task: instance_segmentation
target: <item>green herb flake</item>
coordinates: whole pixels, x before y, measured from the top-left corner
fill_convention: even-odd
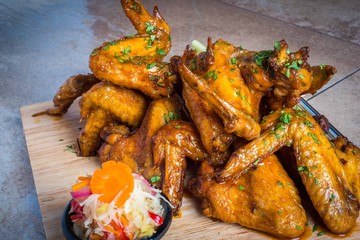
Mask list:
[[[335,195],[332,193],[330,196],[330,201],[334,200],[335,199]]]
[[[156,62],[154,62],[152,63],[147,65],[147,69],[150,69],[156,66]]]
[[[156,27],[150,24],[152,23],[149,22],[145,22],[145,27],[146,25],[145,31],[149,34],[153,34],[156,29]]]
[[[300,172],[309,172],[309,168],[306,166],[300,166],[296,169]]]
[[[276,41],[274,45],[274,48],[278,50],[279,52],[281,49],[281,45],[279,41]]]
[[[320,64],[320,66],[319,66],[322,71],[325,67],[325,64]]]
[[[237,61],[237,59],[238,58],[235,57],[231,58],[230,62],[231,60],[231,64],[235,65]]]
[[[316,225],[315,223],[312,229],[312,232],[316,232],[316,231],[318,227],[317,223]]]
[[[315,179],[315,185],[318,186],[319,185],[319,181],[316,177]]]
[[[128,55],[131,51],[130,47],[126,47],[128,48],[124,48],[124,55]]]
[[[215,71],[216,70],[213,70],[209,72],[204,76],[204,80],[205,78],[206,80],[210,78],[213,78],[211,79],[216,80],[218,77]]]
[[[261,158],[259,158],[255,161],[254,161],[253,165],[255,166],[258,165],[261,160]]]
[[[277,185],[282,188],[284,188],[284,185],[281,181],[277,181]]]
[[[287,124],[291,122],[292,116],[290,113],[286,113],[283,111],[282,110],[281,115],[279,120],[284,123]]]
[[[156,50],[157,54],[162,55],[166,55],[166,54],[165,50],[161,49],[158,49]]]
[[[278,210],[277,213],[278,215],[282,215],[282,211]]]
[[[152,176],[150,179],[151,183],[155,183],[159,181],[161,179],[160,176],[155,175],[157,176]]]
[[[272,50],[263,50],[265,51],[261,51],[255,54],[255,62],[258,66],[262,66],[263,61],[271,56],[272,52]]]
[[[317,234],[318,236],[322,236],[326,234],[326,232],[324,231],[322,231]]]
[[[66,152],[76,153],[75,146],[76,145],[67,145],[65,150],[63,151]]]
[[[312,137],[315,143],[317,144],[321,144],[321,142],[316,135],[316,134],[309,132],[308,131],[307,135]]]
[[[180,125],[176,125],[174,126],[176,129],[180,129],[182,127]]]
[[[309,127],[313,127],[313,125],[307,118],[304,122],[305,125]]]
[[[299,226],[297,225],[295,226],[297,230],[302,231],[303,229]]]
[[[102,46],[102,50],[109,50],[109,46],[107,45],[103,47]]]
[[[244,191],[246,188],[243,186],[241,185],[237,188],[241,191]]]

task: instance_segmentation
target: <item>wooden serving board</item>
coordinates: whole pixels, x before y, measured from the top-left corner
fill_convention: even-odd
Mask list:
[[[40,112],[52,106],[52,102],[47,102],[26,106],[20,109],[27,146],[42,215],[47,239],[64,239],[61,228],[61,218],[67,204],[71,198],[70,193],[70,188],[75,182],[78,176],[92,174],[95,169],[101,167],[96,157],[91,158],[77,157],[75,153],[70,148],[70,146],[75,146],[81,125],[79,121],[79,108],[77,102],[75,102],[64,117],[51,117],[46,115],[31,117],[35,113]],[[183,200],[183,205],[181,209],[182,216],[179,218],[174,218],[171,227],[163,239],[266,239],[275,239],[268,235],[242,227],[236,224],[228,224],[212,220],[202,215],[200,208],[200,203],[196,200],[187,195]],[[331,237],[328,233],[319,237],[318,233],[322,231],[319,227],[316,232],[312,233],[311,229],[314,224],[310,217],[309,220],[309,225],[306,230],[303,239],[313,238],[319,239]],[[349,239],[360,239],[360,230],[356,227],[353,232],[346,237]]]

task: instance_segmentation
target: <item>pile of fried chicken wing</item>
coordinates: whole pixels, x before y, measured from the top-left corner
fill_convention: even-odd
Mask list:
[[[318,214],[329,230],[337,234],[346,233],[354,227],[359,213],[360,185],[360,150],[344,137],[330,141],[325,134],[326,130],[307,112],[297,107],[302,94],[313,94],[330,80],[337,70],[327,65],[309,66],[309,47],[303,47],[292,53],[285,40],[275,42],[273,50],[249,51],[224,40],[213,41],[209,37],[205,52],[187,46],[181,56],[171,56],[169,62],[164,61],[171,47],[170,28],[155,5],[152,16],[138,0],[121,0],[122,7],[137,31],[135,35],[104,43],[91,53],[89,63],[92,74],[72,76],[62,85],[54,98],[54,106],[45,112],[50,115],[64,115],[75,99],[80,97],[80,114],[83,125],[78,141],[78,156],[99,156],[100,161],[116,160],[128,164],[134,172],[142,174],[150,183],[163,190],[174,207],[174,215],[179,214],[185,189],[200,201],[203,215],[229,223],[235,223],[280,237],[298,238],[304,231],[307,217],[294,179],[299,179]],[[188,179],[189,165],[194,169]]]

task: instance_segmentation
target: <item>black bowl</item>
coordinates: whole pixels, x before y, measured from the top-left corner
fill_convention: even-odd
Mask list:
[[[142,238],[141,240],[159,240],[165,235],[169,228],[171,224],[172,220],[172,209],[169,204],[165,201],[161,199],[161,203],[164,209],[163,218],[163,224],[158,227],[156,231],[156,233],[151,236],[146,238]],[[69,202],[63,214],[62,219],[62,231],[64,235],[67,240],[82,240],[75,233],[73,228],[73,224],[70,218],[69,212],[70,208],[70,202]]]

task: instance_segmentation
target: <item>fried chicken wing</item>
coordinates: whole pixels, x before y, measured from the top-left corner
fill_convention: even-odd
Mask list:
[[[150,182],[159,187],[162,181],[160,168],[154,167],[153,152],[153,138],[161,127],[180,116],[179,104],[176,98],[172,97],[173,98],[162,98],[154,100],[150,103],[140,127],[134,132],[129,134],[124,130],[114,132],[114,130],[110,130],[104,129],[108,132],[109,130],[111,134],[107,133],[103,135],[105,142],[101,147],[99,152],[100,160],[101,162],[111,160],[121,161],[129,165],[133,172],[140,173]],[[157,180],[151,181],[152,178]]]
[[[153,150],[154,156],[154,165],[159,168],[164,164],[164,169],[162,186],[162,190],[167,196],[174,207],[173,212],[174,215],[178,215],[182,203],[185,175],[187,163],[185,158],[189,158],[195,161],[201,161],[208,157],[208,155],[205,150],[200,139],[199,134],[193,123],[187,122],[180,120],[175,120],[161,128],[154,138],[154,146]]]
[[[277,111],[264,119],[263,129],[266,129],[261,136],[235,151],[222,171],[219,172],[218,180],[222,181],[233,178],[242,174],[245,170],[251,166],[257,165],[264,158],[272,154],[280,148],[286,145],[292,145],[296,159],[296,163],[303,183],[315,208],[328,228],[335,233],[344,233],[350,230],[355,224],[359,213],[360,185],[358,167],[359,159],[354,155],[350,155],[342,152],[332,145],[315,120],[307,113],[300,110],[295,110],[287,108],[287,109]]]
[[[281,237],[285,237],[294,238],[299,236],[304,232],[307,219],[297,190],[294,184],[285,171],[275,155],[271,155],[264,159],[262,163],[253,168],[249,169],[246,173],[237,178],[229,180],[221,184],[211,177],[215,171],[207,162],[203,162],[198,175],[189,181],[189,188],[198,198],[202,199],[201,207],[204,215],[229,223],[236,223],[248,228],[256,229],[262,231]]]
[[[161,16],[156,5],[154,8],[154,16],[151,16],[139,1],[133,0],[122,0],[121,3],[126,14],[131,21],[138,32],[135,36],[125,37],[119,40],[104,43],[103,45],[93,51],[90,57],[89,64],[91,70],[97,78],[106,80],[118,85],[140,90],[147,95],[153,98],[159,98],[162,96],[169,96],[173,91],[174,85],[177,80],[175,75],[171,72],[169,63],[161,62],[171,48],[170,29],[166,22]]]
[[[221,120],[218,116],[205,100],[200,97],[195,91],[190,88],[186,82],[183,82],[183,88],[182,95],[185,101],[185,104],[195,125],[199,132],[204,147],[210,156],[210,161],[213,166],[219,166],[224,164],[227,160],[230,155],[230,151],[229,147],[236,137],[234,135],[226,132],[223,124]]]
[[[92,87],[91,89],[84,94],[80,101],[80,110],[81,120],[86,122],[82,130],[78,139],[79,151],[79,156],[91,156],[95,155],[100,143],[100,133],[102,128],[111,123],[116,122],[120,122],[134,128],[139,126],[145,114],[147,107],[147,101],[143,95],[134,91],[105,82],[100,82]]]
[[[187,47],[182,57],[179,67],[179,71],[182,79],[188,83],[192,89],[198,93],[214,110],[223,121],[226,131],[230,133],[234,133],[238,136],[249,140],[258,136],[260,132],[260,128],[256,118],[258,115],[256,105],[256,100],[251,93],[249,88],[246,84],[236,64],[236,58],[240,49],[225,41],[219,40],[213,44],[209,38],[206,55],[213,56],[213,62],[208,64],[208,68],[204,68],[204,73],[200,74],[196,74],[192,69],[196,67],[196,62],[201,62],[197,57],[196,51],[192,50]],[[205,59],[212,59],[211,57],[205,57]]]
[[[275,43],[274,50],[272,51],[263,51],[263,54],[257,55],[258,59],[262,56],[263,60],[260,65],[268,70],[273,82],[273,87],[267,97],[267,101],[271,109],[280,109],[284,107],[294,107],[300,100],[301,95],[308,93],[314,94],[318,90],[327,83],[336,72],[335,68],[328,65],[314,66],[310,66],[307,60],[309,56],[310,47],[303,47],[295,52],[291,52],[285,40],[282,40]]]
[[[80,74],[73,76],[66,80],[59,89],[53,98],[53,102],[54,106],[50,108],[45,111],[34,114],[33,116],[37,116],[39,115],[46,114],[54,116],[60,116],[65,114],[74,101],[76,99],[86,92],[94,85],[100,81],[92,74],[85,75]]]

